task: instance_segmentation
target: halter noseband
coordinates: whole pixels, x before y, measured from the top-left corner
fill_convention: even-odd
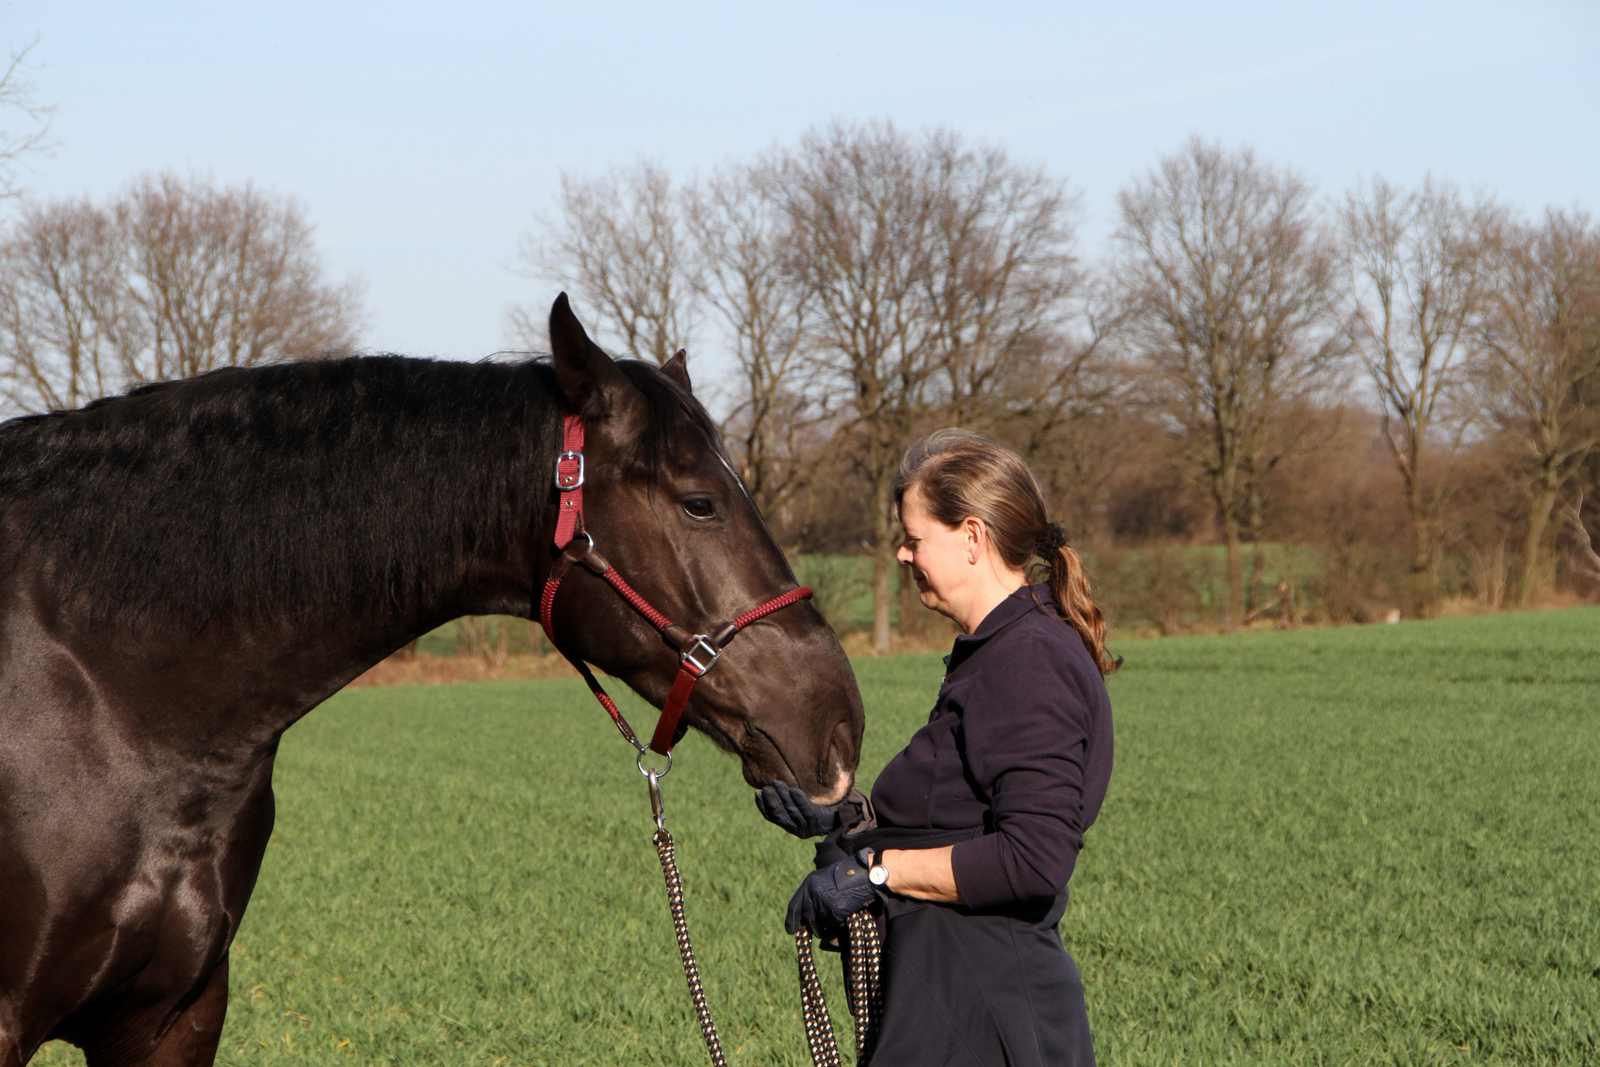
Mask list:
[[[648,603],[595,549],[595,540],[583,526],[584,430],[581,415],[565,414],[562,450],[557,459],[554,483],[560,494],[554,544],[562,552],[552,567],[540,597],[539,618],[548,640],[579,672],[625,738],[642,755],[648,749],[670,757],[682,712],[697,681],[715,665],[722,651],[740,630],[764,617],[813,595],[811,587],[801,587],[788,591],[735,618],[712,634],[692,633],[674,623]],[[579,564],[607,582],[680,653],[680,667],[648,746],[642,744],[585,662],[561,649],[553,631],[551,616],[557,589],[574,564]]]

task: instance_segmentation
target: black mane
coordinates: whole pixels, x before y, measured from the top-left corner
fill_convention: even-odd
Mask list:
[[[146,386],[74,411],[15,419],[0,425],[0,562],[11,571],[25,552],[37,547],[59,596],[87,605],[98,622],[129,615],[201,625],[215,618],[305,617],[332,609],[352,612],[381,607],[409,612],[458,586],[470,559],[507,554],[548,506],[563,401],[552,369],[544,360],[471,364],[380,355],[212,372],[198,378]],[[670,442],[717,433],[702,408],[656,368],[630,361],[618,364],[648,399],[652,418],[637,450],[639,461],[652,468]]]

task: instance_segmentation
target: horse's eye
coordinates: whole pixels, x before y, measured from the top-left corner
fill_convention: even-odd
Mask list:
[[[689,516],[698,520],[706,520],[714,517],[715,511],[713,503],[708,497],[694,497],[683,501],[683,509]]]

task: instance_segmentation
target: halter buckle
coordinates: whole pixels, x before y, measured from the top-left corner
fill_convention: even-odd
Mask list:
[[[722,650],[712,642],[708,635],[695,634],[689,647],[681,652],[680,662],[693,668],[697,677],[706,674],[715,664],[720,656]]]
[[[576,450],[565,450],[558,455],[554,479],[554,484],[557,489],[567,493],[583,486],[585,479],[585,465],[583,452]],[[570,480],[562,474],[562,464],[576,459],[577,465],[577,470]]]

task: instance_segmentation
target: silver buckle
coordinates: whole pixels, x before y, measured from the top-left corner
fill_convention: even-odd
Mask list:
[[[688,649],[682,652],[680,662],[693,664],[699,676],[703,676],[714,666],[722,651],[710,642],[708,635],[698,634],[693,637],[692,642]],[[708,656],[703,664],[697,656]]]
[[[584,455],[581,451],[573,450],[567,450],[559,453],[555,470],[554,483],[557,489],[563,491],[571,491],[583,486],[585,479],[585,470]],[[561,471],[561,464],[570,459],[576,459],[578,464],[575,480],[569,483],[564,480]]]

